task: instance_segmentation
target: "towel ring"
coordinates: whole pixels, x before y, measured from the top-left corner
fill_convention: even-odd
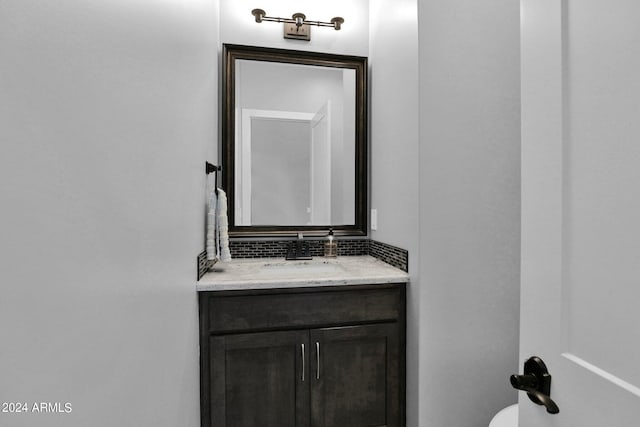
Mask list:
[[[222,166],[216,165],[213,164],[207,161],[205,163],[205,170],[207,175],[212,174],[210,173],[215,173],[214,184],[214,189],[217,194],[218,184],[218,172],[222,170]]]

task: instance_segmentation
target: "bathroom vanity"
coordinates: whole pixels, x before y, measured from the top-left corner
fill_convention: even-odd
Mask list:
[[[217,265],[198,281],[200,319],[201,403],[202,426],[213,427],[400,427],[405,425],[405,288],[409,275],[372,256],[356,256],[344,244],[338,258],[318,257],[312,248],[303,255],[316,258],[302,262],[298,248],[289,258],[238,259]],[[366,252],[393,262],[397,248],[380,249],[382,244],[367,240],[368,228],[368,64],[367,58],[301,50],[223,44],[221,148],[223,168],[222,185],[227,197],[228,233],[231,238],[276,238],[298,236],[301,249],[303,236],[358,236],[358,243],[366,245]],[[268,243],[275,252],[282,246],[276,239]],[[256,252],[244,251],[244,256],[255,256]],[[309,241],[318,249],[318,240]]]
[[[311,261],[284,261],[280,259],[243,259],[217,265],[217,270],[204,276],[198,283],[200,314],[201,371],[201,402],[202,426],[325,426],[330,427],[405,426],[405,286],[409,275],[370,256],[352,256],[329,260],[319,256]]]

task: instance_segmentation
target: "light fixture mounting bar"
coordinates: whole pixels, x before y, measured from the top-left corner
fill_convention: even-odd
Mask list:
[[[306,16],[301,13],[296,13],[290,18],[273,17],[267,16],[265,11],[261,9],[253,9],[251,13],[255,18],[255,20],[258,24],[264,21],[273,22],[295,24],[297,26],[308,25],[322,27],[331,27],[336,30],[340,30],[344,20],[342,17],[335,17],[329,22],[306,20]]]

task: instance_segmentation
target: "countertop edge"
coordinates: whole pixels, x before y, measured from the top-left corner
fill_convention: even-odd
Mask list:
[[[312,287],[362,285],[370,285],[400,283],[409,283],[409,275],[405,273],[396,275],[339,279],[334,278],[309,280],[305,279],[285,279],[265,280],[258,282],[254,280],[241,280],[222,284],[200,283],[195,284],[197,292],[212,291],[245,290]]]
[[[345,274],[329,274],[325,276],[309,273],[291,276],[287,274],[280,277],[276,274],[269,277],[257,277],[252,270],[263,263],[267,265],[274,263],[280,263],[284,260],[269,258],[264,258],[240,260],[234,265],[230,264],[227,271],[209,273],[196,282],[196,291],[201,292],[239,290],[252,290],[321,287],[360,285],[376,285],[398,283],[409,283],[410,277],[408,273],[370,256],[355,256],[329,260],[319,259],[311,262],[320,264],[344,262]]]

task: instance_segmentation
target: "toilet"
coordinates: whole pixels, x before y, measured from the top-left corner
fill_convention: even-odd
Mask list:
[[[518,427],[518,405],[514,404],[503,409],[496,414],[493,418],[488,427]]]

